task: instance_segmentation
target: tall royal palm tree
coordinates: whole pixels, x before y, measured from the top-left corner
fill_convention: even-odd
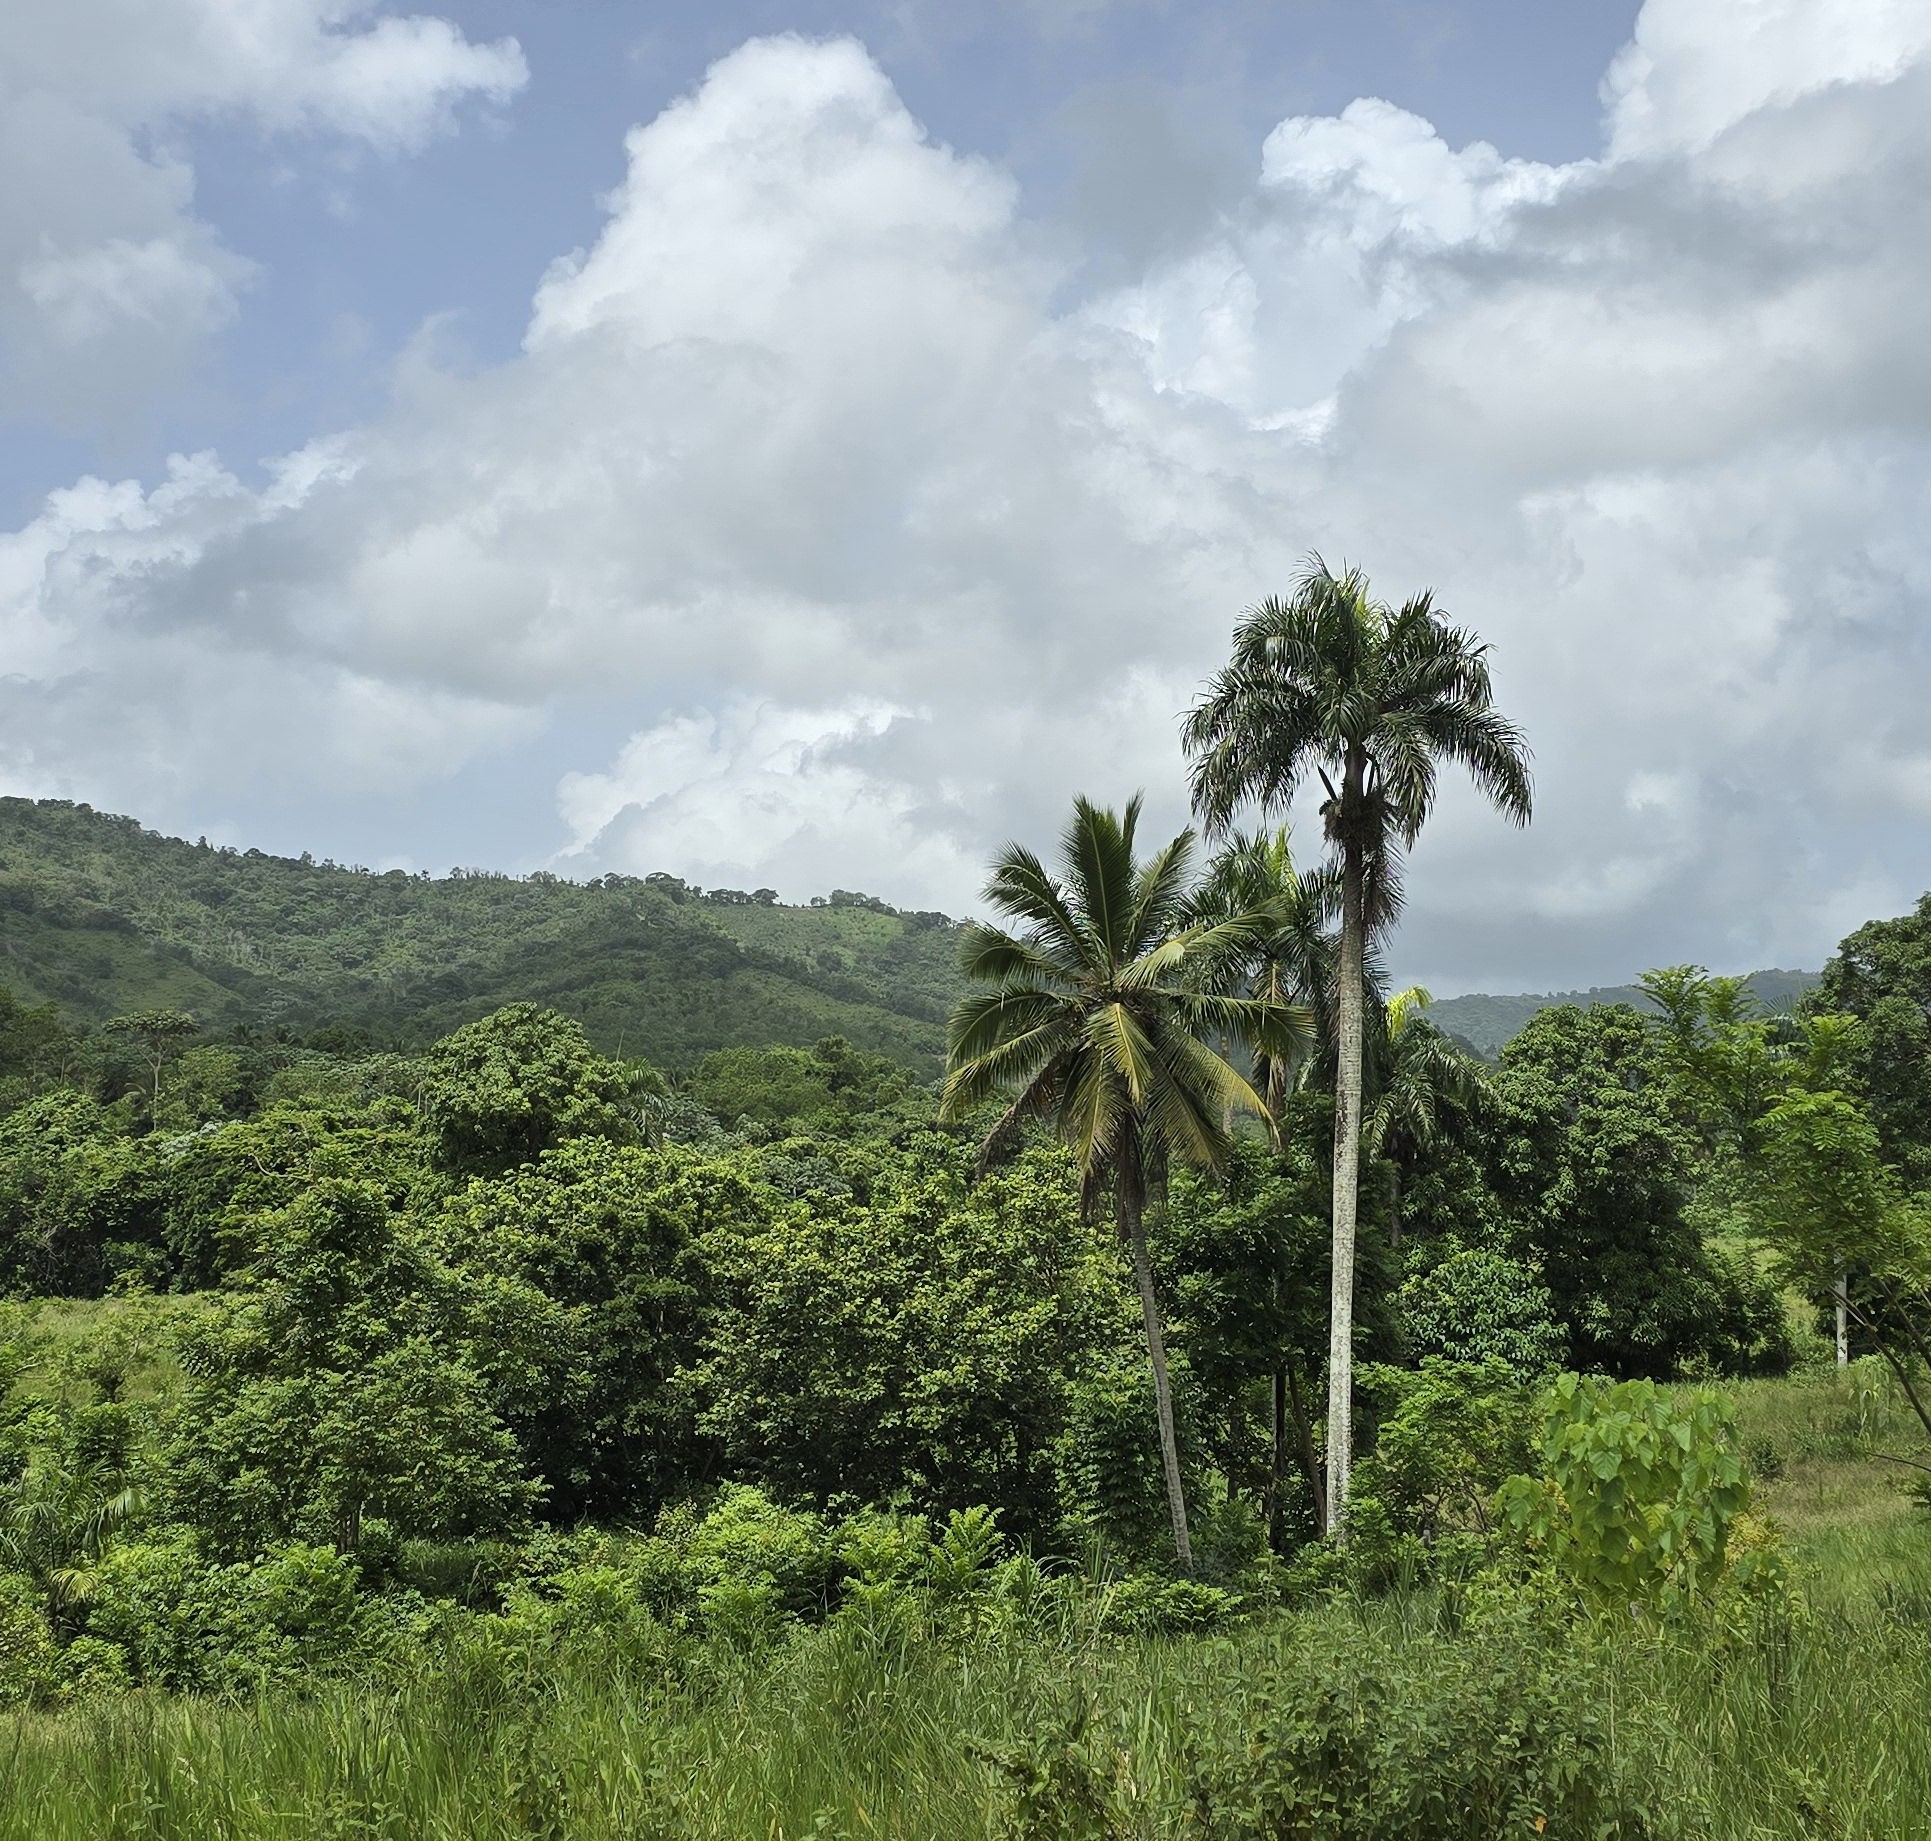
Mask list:
[[[1142,863],[1135,861],[1138,796],[1119,814],[1079,799],[1063,837],[1061,874],[1053,875],[1029,849],[1009,844],[994,862],[985,898],[1021,930],[974,924],[966,931],[960,963],[968,976],[993,988],[961,1001],[950,1022],[943,1116],[958,1119],[1002,1093],[1013,1095],[983,1142],[982,1164],[1011,1150],[1028,1120],[1049,1121],[1073,1154],[1088,1208],[1109,1196],[1139,1290],[1154,1390],[1164,1479],[1179,1562],[1190,1569],[1191,1552],[1159,1303],[1151,1270],[1144,1216],[1173,1162],[1218,1170],[1229,1152],[1228,1113],[1235,1108],[1266,1117],[1263,1098],[1208,1042],[1230,1036],[1256,1053],[1290,1063],[1312,1045],[1312,1018],[1299,1006],[1215,990],[1212,975],[1225,956],[1275,923],[1270,912],[1194,921],[1190,907],[1193,834],[1185,831]]]
[[[1335,574],[1313,557],[1286,599],[1271,598],[1241,617],[1229,660],[1185,721],[1195,807],[1211,835],[1224,831],[1243,806],[1282,811],[1310,773],[1322,784],[1324,829],[1340,886],[1340,925],[1334,987],[1336,1066],[1327,1489],[1329,1530],[1343,1536],[1351,1465],[1353,1283],[1362,1111],[1364,968],[1371,938],[1391,925],[1401,906],[1401,867],[1432,809],[1441,761],[1458,762],[1503,815],[1526,824],[1533,808],[1527,749],[1520,731],[1492,707],[1486,646],[1442,618],[1427,590],[1397,609],[1375,598],[1358,570]]]

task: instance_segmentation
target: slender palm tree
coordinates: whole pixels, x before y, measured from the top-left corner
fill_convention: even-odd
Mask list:
[[[1361,1126],[1365,963],[1371,938],[1389,928],[1401,908],[1401,864],[1432,811],[1440,761],[1458,762],[1503,815],[1525,824],[1533,808],[1527,749],[1520,731],[1492,707],[1486,647],[1442,618],[1427,590],[1397,609],[1375,598],[1358,570],[1336,574],[1312,557],[1286,599],[1271,598],[1243,616],[1234,633],[1232,657],[1185,720],[1195,808],[1211,835],[1222,833],[1245,805],[1282,811],[1310,773],[1321,782],[1324,830],[1340,885],[1340,925],[1334,991],[1336,1075],[1328,1438],[1328,1527],[1343,1536],[1351,1465],[1353,1285]]]
[[[1063,837],[1061,875],[1053,875],[1027,848],[1009,844],[996,859],[984,894],[1020,931],[976,924],[966,930],[960,963],[969,977],[993,988],[961,1001],[950,1022],[942,1114],[959,1119],[998,1095],[1013,1095],[983,1141],[982,1167],[1012,1150],[1028,1120],[1049,1121],[1073,1154],[1088,1209],[1109,1195],[1139,1291],[1155,1396],[1162,1464],[1177,1554],[1184,1569],[1192,1563],[1161,1316],[1148,1253],[1145,1216],[1173,1162],[1218,1170],[1229,1152],[1228,1109],[1268,1116],[1263,1098],[1207,1041],[1230,1036],[1257,1053],[1290,1064],[1312,1045],[1312,1020],[1299,1006],[1214,989],[1213,968],[1277,921],[1272,911],[1195,922],[1190,909],[1193,832],[1184,832],[1140,864],[1135,858],[1138,796],[1119,814],[1079,799]]]

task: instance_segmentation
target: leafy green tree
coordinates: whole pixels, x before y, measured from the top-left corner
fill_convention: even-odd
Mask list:
[[[106,1034],[122,1039],[134,1050],[149,1075],[148,1116],[151,1122],[159,1121],[162,1077],[165,1068],[180,1055],[183,1045],[200,1030],[193,1015],[177,1010],[155,1009],[110,1018],[101,1026]]]
[[[120,1273],[148,1277],[166,1265],[163,1243],[165,1152],[158,1140],[128,1138],[124,1115],[70,1089],[55,1089],[0,1117],[0,1290],[37,1295],[99,1296]]]
[[[1773,1289],[1743,1262],[1719,1258],[1704,1242],[1687,1211],[1698,1153],[1645,1019],[1628,1006],[1554,1006],[1539,1013],[1505,1048],[1495,1083],[1503,1108],[1494,1150],[1495,1188],[1513,1231],[1498,1250],[1533,1258],[1552,1294],[1578,1368],[1626,1376],[1669,1376],[1699,1363],[1734,1372],[1778,1366],[1787,1358],[1781,1307]]]
[[[1402,1327],[1411,1355],[1422,1362],[1435,1357],[1457,1363],[1498,1364],[1522,1381],[1536,1381],[1562,1363],[1566,1339],[1550,1294],[1533,1265],[1486,1247],[1450,1245],[1434,1263],[1411,1274],[1402,1286],[1398,1303]]]
[[[670,1146],[654,1151],[586,1137],[562,1144],[521,1169],[472,1182],[449,1198],[431,1225],[433,1243],[450,1266],[534,1288],[569,1316],[576,1353],[572,1388],[553,1398],[540,1396],[510,1422],[532,1466],[547,1481],[549,1510],[561,1518],[639,1519],[708,1478],[707,1452],[694,1423],[703,1396],[683,1378],[700,1356],[713,1290],[706,1245],[757,1237],[780,1204],[738,1161]],[[740,1326],[752,1345],[736,1352],[753,1364],[771,1352],[764,1339],[782,1334],[782,1325]],[[773,1384],[815,1392],[822,1381],[791,1373]]]
[[[1861,1106],[1844,1093],[1794,1091],[1768,1111],[1761,1125],[1766,1180],[1758,1193],[1756,1212],[1789,1277],[1816,1298],[1827,1290],[1870,1337],[1930,1434],[1931,1412],[1912,1379],[1913,1361],[1931,1364],[1931,1238],[1922,1201],[1913,1204],[1901,1195],[1896,1176],[1882,1159],[1879,1135]]]
[[[242,1289],[184,1333],[182,1359],[189,1378],[178,1402],[160,1475],[169,1506],[227,1553],[245,1555],[279,1539],[327,1541],[346,1554],[358,1548],[366,1517],[381,1517],[398,1535],[450,1539],[517,1528],[540,1495],[506,1421],[549,1393],[568,1398],[575,1355],[574,1325],[535,1288],[494,1277],[473,1278],[443,1265],[376,1184],[331,1177],[317,1183],[268,1223]]]
[[[571,1137],[598,1136],[625,1143],[638,1135],[637,1107],[642,1081],[636,1070],[598,1054],[579,1023],[531,1004],[512,1004],[445,1037],[426,1054],[423,1101],[434,1160],[445,1169],[466,1174],[492,1174],[533,1162],[542,1152]]]
[[[767,1193],[762,1210],[718,1208],[700,1244],[711,1299],[702,1358],[679,1385],[694,1400],[723,1472],[793,1498],[899,1501],[939,1514],[993,1501],[1011,1531],[1057,1545],[1063,1518],[1130,1534],[1119,1497],[1090,1490],[1078,1460],[1096,1426],[1081,1384],[1133,1365],[1134,1305],[1104,1244],[1079,1220],[1075,1178],[1063,1153],[1037,1146],[973,1184],[971,1153],[951,1137],[927,1131],[896,1147],[875,1143],[843,1156],[843,1190],[781,1202]],[[1131,1401],[1144,1414],[1144,1388]]]
[[[131,1478],[131,1431],[127,1409],[115,1401],[43,1412],[33,1438],[13,1475],[0,1455],[0,1574],[11,1570],[32,1580],[51,1628],[69,1638],[79,1629],[95,1585],[99,1560],[107,1545],[141,1508],[141,1493]]]
[[[1305,1519],[1318,1531],[1323,1505],[1322,1479],[1314,1444],[1312,1408],[1325,1354],[1328,1240],[1326,1179],[1285,1118],[1286,1155],[1251,1142],[1237,1142],[1221,1177],[1176,1176],[1160,1245],[1163,1275],[1174,1300],[1174,1332],[1205,1402],[1202,1417],[1208,1449],[1231,1485],[1245,1485],[1259,1501],[1274,1548],[1286,1545],[1290,1518],[1299,1521],[1291,1470],[1305,1491]]]
[[[165,1241],[180,1287],[188,1290],[212,1287],[255,1260],[275,1215],[326,1178],[354,1179],[379,1185],[392,1206],[401,1208],[431,1184],[427,1147],[413,1108],[391,1098],[363,1106],[351,1098],[333,1097],[322,1103],[272,1102],[253,1117],[228,1121],[171,1145],[164,1173]]]
[[[808,1049],[784,1046],[726,1048],[704,1056],[692,1071],[687,1087],[691,1096],[727,1125],[748,1120],[755,1124],[822,1130],[865,1115],[903,1112],[914,1092],[911,1076],[899,1065],[858,1050],[842,1038],[829,1036]]]
[[[960,963],[970,979],[994,988],[959,1004],[949,1028],[943,1115],[959,1119],[1000,1094],[1018,1090],[984,1141],[988,1160],[1007,1152],[1028,1120],[1049,1120],[1074,1157],[1085,1207],[1109,1194],[1139,1288],[1175,1546],[1183,1568],[1191,1566],[1191,1546],[1159,1304],[1148,1252],[1145,1213],[1173,1163],[1217,1170],[1228,1154],[1227,1113],[1236,1107],[1266,1118],[1266,1105],[1247,1080],[1206,1044],[1230,1037],[1263,1054],[1291,1061],[1311,1048],[1314,1024],[1307,1011],[1263,997],[1227,995],[1205,988],[1229,951],[1265,932],[1275,917],[1265,913],[1188,926],[1192,832],[1182,833],[1142,864],[1134,859],[1139,796],[1120,815],[1079,798],[1061,844],[1063,876],[1053,876],[1030,850],[1010,844],[994,863],[985,896],[997,911],[1024,924],[1020,934],[984,924],[967,928]]]
[[[1447,625],[1425,590],[1398,610],[1374,598],[1359,571],[1334,575],[1317,558],[1304,570],[1288,600],[1270,599],[1244,616],[1234,633],[1232,656],[1185,722],[1196,810],[1211,834],[1223,831],[1246,804],[1282,811],[1310,772],[1323,784],[1323,823],[1339,882],[1340,933],[1335,976],[1336,1086],[1328,1423],[1328,1526],[1343,1537],[1351,1458],[1354,1270],[1363,1089],[1365,971],[1371,938],[1391,926],[1400,911],[1402,855],[1415,843],[1433,807],[1440,761],[1460,763],[1483,794],[1512,821],[1527,823],[1533,806],[1525,743],[1519,731],[1493,708],[1486,650],[1469,631]]]
[[[1808,1013],[1850,1015],[1861,1025],[1851,1064],[1852,1084],[1866,1096],[1885,1159],[1899,1169],[1910,1187],[1931,1185],[1931,894],[1926,894],[1909,915],[1867,923],[1844,939],[1803,1006]]]
[[[78,1040],[62,1019],[57,1005],[50,1003],[30,1008],[19,1003],[10,989],[0,985],[0,1112],[61,1078],[71,1064]]]

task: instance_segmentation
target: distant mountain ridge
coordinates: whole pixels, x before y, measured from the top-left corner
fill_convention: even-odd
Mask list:
[[[345,1027],[409,1047],[513,1000],[544,1002],[581,1019],[599,1044],[677,1068],[720,1046],[812,1041],[835,1033],[929,1075],[942,1062],[944,1021],[960,988],[955,923],[940,913],[898,913],[876,898],[841,890],[817,906],[782,907],[769,892],[718,891],[715,901],[673,877],[605,877],[583,884],[540,872],[521,878],[467,870],[437,879],[187,842],[71,802],[0,798],[0,981],[23,1003],[52,1001],[86,1021],[152,1007],[186,1009],[207,1027]]]
[[[929,1075],[942,1066],[945,1016],[966,986],[956,964],[958,924],[939,912],[899,912],[875,896],[842,890],[806,906],[780,905],[771,891],[695,890],[672,875],[612,876],[581,884],[539,871],[521,878],[470,869],[435,878],[185,842],[71,801],[0,798],[0,981],[23,1003],[53,1002],[87,1022],[140,1009],[187,1009],[207,1027],[345,1027],[409,1047],[508,1002],[537,1000],[580,1018],[603,1048],[641,1054],[673,1070],[720,1046],[811,1042],[832,1033]],[[1559,1003],[1648,1005],[1639,988],[1619,985],[1569,993],[1461,996],[1436,1002],[1430,1017],[1490,1057],[1538,1011]],[[1769,1008],[1785,1008],[1818,981],[1814,973],[1774,970],[1751,975]]]
[[[1563,1005],[1586,1007],[1626,1004],[1645,1011],[1655,1008],[1639,985],[1623,985],[1557,993],[1504,995],[1472,994],[1436,1000],[1427,1012],[1431,1021],[1444,1030],[1455,1033],[1491,1059],[1540,1010]],[[1767,1011],[1786,1011],[1820,981],[1821,973],[1768,968],[1748,974],[1750,987]]]

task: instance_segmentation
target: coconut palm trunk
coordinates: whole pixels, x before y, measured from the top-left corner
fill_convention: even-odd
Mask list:
[[[1280,923],[1271,906],[1212,920],[1199,920],[1191,869],[1192,833],[1184,832],[1142,865],[1134,857],[1138,796],[1119,814],[1078,799],[1062,843],[1065,879],[1053,876],[1033,853],[1014,843],[996,859],[986,893],[995,908],[1027,924],[1023,934],[974,923],[961,942],[961,968],[983,989],[954,1008],[941,1116],[960,1119],[997,1096],[1012,1096],[981,1142],[981,1167],[1013,1153],[1028,1122],[1050,1123],[1076,1160],[1083,1204],[1092,1208],[1110,1194],[1139,1291],[1157,1414],[1160,1454],[1178,1561],[1190,1570],[1191,1551],[1164,1333],[1145,1230],[1150,1176],[1156,1185],[1177,1162],[1211,1173],[1227,1166],[1230,1109],[1268,1117],[1266,1104],[1247,1079],[1209,1046],[1218,1036],[1236,1039],[1255,1056],[1297,1067],[1314,1045],[1314,1020],[1304,1008],[1213,990],[1214,973],[1231,959],[1250,956]]]
[[[1163,1476],[1178,1561],[1183,1572],[1191,1572],[1192,1564],[1188,1514],[1179,1455],[1162,1315],[1153,1276],[1146,1233],[1143,1185],[1136,1179],[1128,1180],[1124,1174],[1116,1192],[1119,1225],[1127,1244],[1140,1299],[1154,1393]]]
[[[1334,1118],[1332,1197],[1332,1259],[1327,1428],[1326,1528],[1338,1540],[1344,1539],[1351,1468],[1354,1273],[1358,1207],[1363,1049],[1363,980],[1365,949],[1364,872],[1358,847],[1349,843],[1344,860],[1341,934],[1336,975],[1336,1084]]]

